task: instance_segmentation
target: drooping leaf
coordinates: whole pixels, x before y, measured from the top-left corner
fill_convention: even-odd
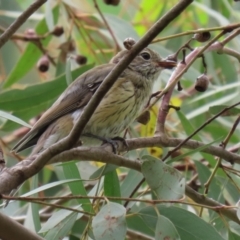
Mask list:
[[[151,189],[158,199],[168,200],[172,200],[179,199],[183,197],[185,192],[185,180],[181,173],[174,168],[162,162],[161,160],[149,155],[146,155],[141,158],[145,160],[142,165],[142,172],[145,178]]]
[[[15,116],[13,116],[13,115],[3,111],[0,111],[0,117],[4,118],[17,123],[24,126],[31,128],[31,125],[30,125],[19,118]]]

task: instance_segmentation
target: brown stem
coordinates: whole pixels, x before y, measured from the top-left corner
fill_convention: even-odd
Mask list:
[[[0,37],[0,48],[6,43],[17,30],[32,14],[46,2],[48,1],[46,0],[37,0],[32,4],[12,23]]]
[[[116,52],[120,51],[121,49],[113,32],[105,18],[98,5],[96,0],[93,0],[95,8],[96,8],[103,21],[107,28],[109,32],[112,37],[115,44],[116,50]]]

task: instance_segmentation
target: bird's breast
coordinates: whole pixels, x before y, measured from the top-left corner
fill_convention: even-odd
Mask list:
[[[85,132],[89,132],[98,136],[107,137],[109,138],[117,136],[125,129],[135,120],[139,113],[143,108],[146,103],[151,92],[151,86],[145,87],[135,86],[132,81],[126,81],[126,79],[121,78],[117,80],[117,81],[105,96],[97,108],[86,127]]]

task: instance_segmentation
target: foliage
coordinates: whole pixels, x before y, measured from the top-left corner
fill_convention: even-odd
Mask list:
[[[0,211],[22,223],[45,239],[106,239],[180,239],[184,240],[203,239],[240,239],[240,230],[238,224],[223,214],[217,214],[217,208],[200,201],[196,204],[190,196],[184,194],[185,184],[207,197],[225,205],[226,209],[234,208],[239,198],[239,164],[230,163],[203,150],[215,145],[238,153],[240,128],[236,127],[239,120],[239,108],[235,107],[208,124],[190,139],[204,144],[190,150],[183,146],[164,159],[172,146],[161,147],[157,146],[130,151],[121,155],[127,158],[141,161],[142,172],[109,164],[103,166],[97,162],[72,160],[61,164],[48,165],[35,176],[24,183],[18,191],[18,196],[57,197],[46,202],[36,203],[30,200],[10,202],[8,206]],[[139,40],[159,18],[178,2],[173,0],[166,1],[148,0],[135,1],[123,0],[116,6],[108,5],[102,0],[97,1],[98,6],[105,19],[103,19],[92,1],[83,0],[59,1],[52,0],[47,2],[39,11],[32,16],[0,51],[0,78],[1,82],[0,97],[0,122],[1,144],[8,167],[12,166],[29,155],[30,150],[25,151],[17,157],[8,150],[27,132],[28,124],[34,124],[38,118],[56,99],[63,90],[79,75],[97,65],[107,63],[122,46],[125,38],[130,37]],[[165,126],[165,133],[172,139],[179,138],[183,140],[191,134],[210,118],[224,109],[239,101],[239,53],[210,51],[203,54],[207,67],[203,66],[201,57],[195,61],[181,79],[182,92],[174,90],[171,97],[171,105],[180,106],[180,111],[170,109]],[[205,0],[196,0],[174,21],[162,31],[159,37],[165,40],[158,41],[150,46],[164,57],[175,52],[192,37],[195,30],[202,28],[210,31],[212,40],[222,29],[212,31],[212,28],[225,26],[239,21],[240,3],[230,0],[209,1]],[[150,137],[154,135],[159,105],[159,101],[150,110],[150,121],[145,125],[136,122],[128,131],[127,138]],[[2,9],[7,11],[0,11],[0,31],[7,27],[18,11],[23,11],[32,1],[9,0],[1,2]],[[195,80],[206,71],[211,83],[205,92],[197,92],[194,88]],[[164,89],[173,70],[166,70],[154,87],[154,92]],[[239,37],[235,37],[226,47],[236,50],[240,49]],[[194,49],[207,44],[193,40],[189,45]],[[64,28],[64,34],[53,34],[57,25]],[[39,71],[43,65],[48,69],[43,72]],[[178,61],[184,59],[180,53]],[[224,40],[225,35],[218,40]]]

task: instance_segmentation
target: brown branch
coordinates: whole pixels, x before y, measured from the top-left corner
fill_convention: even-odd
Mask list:
[[[12,23],[0,37],[0,48],[6,43],[17,30],[34,12],[46,2],[48,1],[46,0],[37,0],[32,4],[30,5],[28,9],[27,9]]]
[[[164,129],[164,127],[169,108],[169,104],[171,97],[173,91],[175,87],[179,80],[183,75],[190,67],[195,60],[206,50],[211,51],[215,50],[220,49],[223,47],[221,43],[216,42],[221,36],[225,34],[224,30],[223,32],[220,33],[210,41],[204,47],[198,48],[191,52],[183,61],[179,63],[177,68],[173,73],[170,78],[164,90],[159,94],[158,99],[156,99],[156,101],[161,97],[163,97],[157,118],[156,135],[163,135],[165,134]],[[155,102],[154,103],[150,105],[152,106]]]
[[[4,158],[2,147],[0,144],[0,174],[1,172],[5,167],[6,165]]]
[[[92,160],[99,161],[105,163],[109,163],[137,170],[139,165],[139,160],[130,160],[118,155],[112,154],[112,147],[107,144],[100,147],[80,147],[65,151],[57,155],[48,162],[51,163],[69,161],[73,159],[84,161]],[[5,168],[0,174],[1,179],[0,184],[0,194],[8,194],[12,190],[17,188],[23,181],[32,176],[40,169],[39,164],[34,161],[30,159],[25,159],[14,166],[10,168]],[[157,136],[159,137],[131,139],[127,141],[128,145],[128,150],[150,147],[175,147],[181,143],[183,139],[170,138]],[[232,153],[219,147],[209,146],[202,151],[219,157],[231,163],[240,163],[240,155]],[[200,142],[192,140],[190,140],[182,146],[189,149],[195,149],[204,146],[204,144]],[[126,151],[126,148],[120,141],[118,151]]]
[[[7,240],[5,239],[10,239],[27,240],[25,239],[32,240],[44,240],[40,236],[29,230],[22,225],[17,222],[9,217],[0,212],[0,230],[1,228],[0,235],[0,239]]]

